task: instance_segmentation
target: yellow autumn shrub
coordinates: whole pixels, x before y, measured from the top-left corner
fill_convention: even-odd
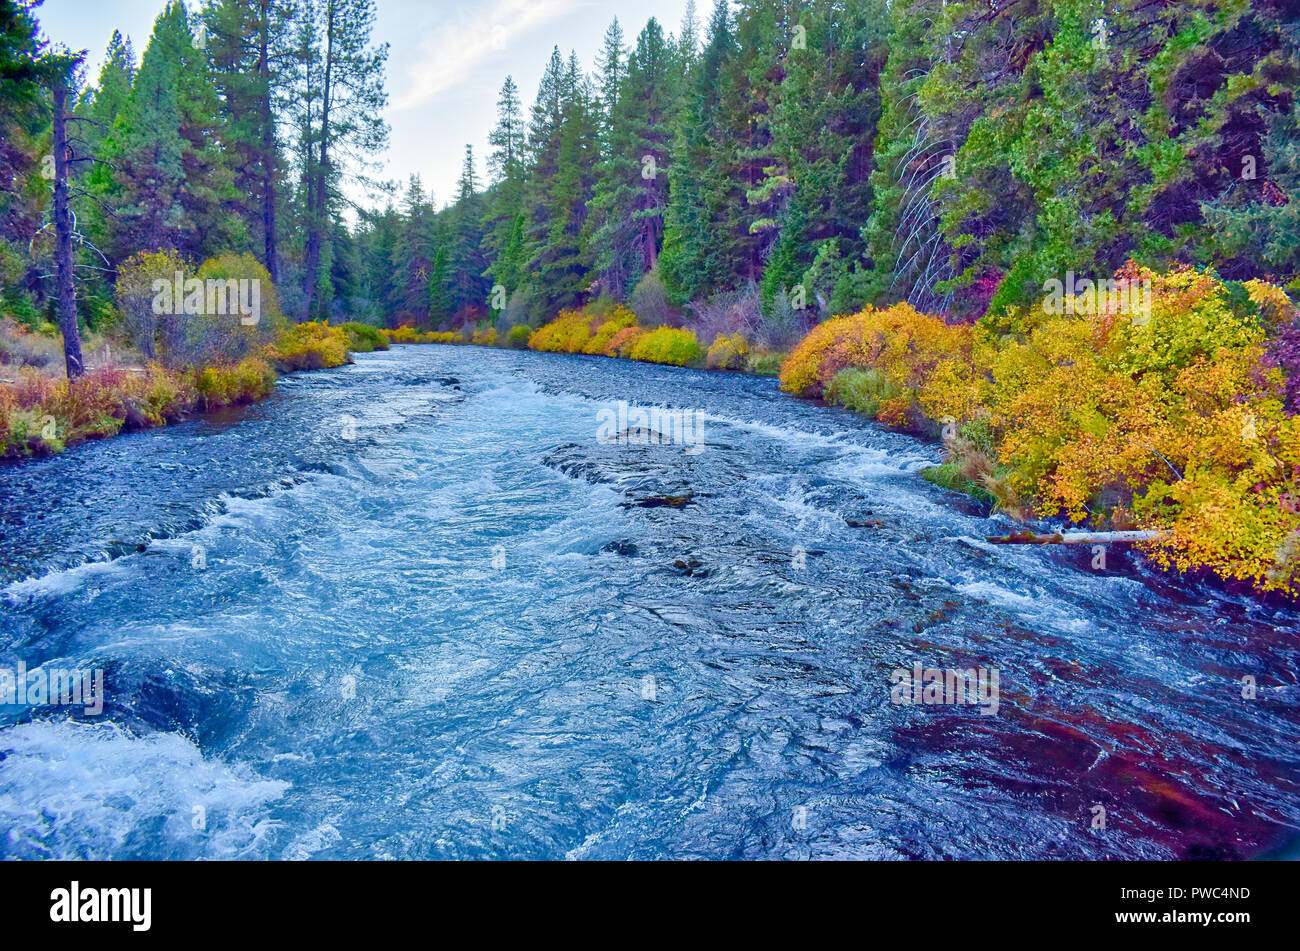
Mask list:
[[[278,336],[274,343],[265,348],[265,357],[282,372],[292,372],[336,367],[349,363],[347,331],[340,327],[333,327],[322,322],[307,322],[290,326]]]
[[[706,365],[707,369],[730,370],[744,370],[747,366],[750,349],[748,342],[742,333],[737,332],[732,335],[718,335],[710,346],[706,355]]]
[[[563,309],[556,318],[533,332],[529,340],[529,348],[536,351],[575,354],[583,352],[591,337],[590,324],[592,319],[582,312]]]
[[[215,365],[203,367],[193,372],[193,385],[203,409],[211,409],[250,402],[263,397],[269,393],[276,380],[275,372],[267,362],[259,358],[248,358],[233,366]]]
[[[889,424],[904,425],[918,421],[924,415],[922,393],[931,376],[943,365],[944,385],[959,389],[955,378],[970,361],[972,334],[969,326],[949,325],[940,318],[918,312],[905,302],[886,309],[869,308],[852,316],[832,318],[818,325],[797,345],[783,364],[780,376],[782,389],[799,395],[823,397],[837,375],[848,368],[869,369],[881,374],[877,389],[882,396],[873,402],[876,418]],[[930,412],[947,413],[938,394],[930,394],[924,401]]]
[[[632,347],[629,355],[632,360],[679,366],[685,366],[697,363],[705,356],[704,351],[693,331],[663,326],[640,336]]]
[[[413,327],[404,325],[397,328],[383,330],[382,333],[389,343],[404,344],[437,344],[456,345],[468,343],[470,339],[463,332],[455,331],[420,331]]]
[[[1294,306],[1280,289],[1258,281],[1231,287],[1211,273],[1185,268],[1161,275],[1131,264],[1115,275],[1119,287],[1143,287],[1143,306],[1037,307],[987,316],[972,328],[955,328],[903,305],[825,321],[800,342],[782,368],[782,388],[862,408],[886,423],[909,423],[914,412],[963,432],[974,421],[986,434],[1006,499],[1027,501],[1039,515],[1139,527],[1160,532],[1160,540],[1146,548],[1157,563],[1184,571],[1206,570],[1265,589],[1300,596],[1300,423],[1284,409],[1282,372],[1264,359],[1269,336],[1295,318]]]

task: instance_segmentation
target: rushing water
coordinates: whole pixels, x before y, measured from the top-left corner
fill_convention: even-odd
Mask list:
[[[1140,568],[1117,549],[1094,571],[1092,551],[995,548],[983,539],[1008,525],[915,475],[936,459],[934,447],[778,394],[775,382],[602,360],[470,348],[408,347],[359,357],[355,366],[283,380],[273,398],[243,412],[84,446],[56,458],[0,468],[0,667],[103,669],[107,701],[101,717],[62,707],[0,706],[0,854],[12,858],[437,858],[470,857],[1089,858],[1249,857],[1289,851],[1300,828],[1300,644],[1296,614],[1180,584]],[[601,413],[622,401],[698,411],[704,442],[694,447],[600,443]],[[892,671],[993,668],[999,673],[999,708],[891,703]],[[1257,696],[1243,699],[1244,676],[1256,678]]]

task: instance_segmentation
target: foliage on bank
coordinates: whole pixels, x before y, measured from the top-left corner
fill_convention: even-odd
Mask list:
[[[971,326],[952,326],[903,304],[825,321],[806,337],[781,368],[782,387],[795,394],[841,403],[888,424],[914,429],[942,429],[948,449],[946,480],[977,486],[1013,513],[1157,530],[1162,539],[1149,550],[1157,563],[1185,571],[1206,569],[1264,590],[1300,594],[1300,423],[1285,401],[1297,367],[1278,358],[1280,341],[1294,340],[1297,310],[1281,289],[1259,281],[1227,283],[1211,272],[1187,268],[1160,275],[1130,264],[1116,276],[1120,289],[1150,282],[1150,312],[1068,298],[1060,314],[1043,304],[986,317]]]
[[[591,308],[561,311],[557,317],[531,333],[527,346],[534,351],[592,355],[685,367],[738,370],[774,375],[780,357],[753,345],[742,333],[720,334],[706,347],[692,329],[661,326],[651,329],[638,325],[636,315],[627,308],[616,306],[611,309]]]
[[[155,359],[140,367],[110,367],[91,371],[75,382],[31,366],[0,367],[6,375],[0,379],[0,458],[19,458],[52,454],[84,441],[114,436],[125,430],[152,428],[188,418],[197,413],[252,402],[269,394],[279,373],[339,366],[349,362],[347,330],[318,323],[305,323],[288,328],[260,352],[234,362],[172,368]]]

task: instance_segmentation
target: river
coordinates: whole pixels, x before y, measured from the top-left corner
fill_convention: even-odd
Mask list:
[[[582,357],[422,345],[357,357],[356,365],[283,379],[272,397],[248,409],[78,447],[57,457],[0,468],[0,668],[103,670],[105,709],[0,705],[0,852],[5,858],[326,859],[491,858],[1241,858],[1293,853],[1300,824],[1300,620],[1295,613],[1160,575],[1113,548],[1100,570],[1091,551],[999,548],[984,541],[1010,524],[916,476],[939,458],[936,448],[851,415],[780,395],[775,381]],[[998,705],[893,703],[893,671],[995,670]],[[620,404],[685,409],[699,439],[689,445],[607,443],[597,437]]]

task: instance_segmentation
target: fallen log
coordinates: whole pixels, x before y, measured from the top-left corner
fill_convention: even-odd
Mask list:
[[[1004,545],[1048,545],[1052,544],[1075,545],[1095,545],[1144,543],[1158,541],[1162,533],[1154,531],[1080,532],[1040,534],[1026,531],[1005,536],[986,537],[989,543]]]

